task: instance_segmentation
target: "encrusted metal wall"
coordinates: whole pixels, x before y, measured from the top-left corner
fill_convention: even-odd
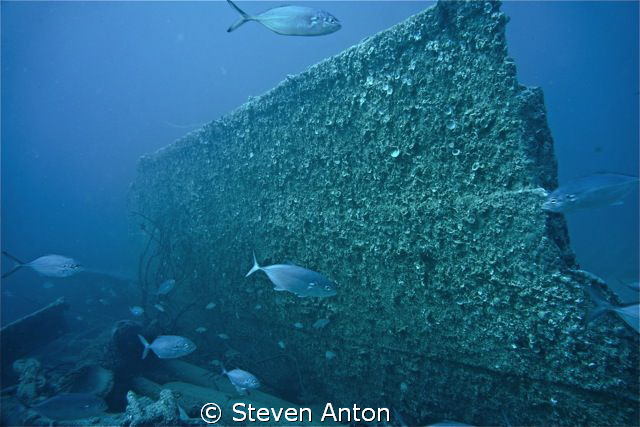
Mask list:
[[[153,220],[165,235],[164,276],[177,276],[178,286],[169,303],[178,306],[196,298],[203,304],[191,306],[167,331],[194,337],[202,352],[219,352],[248,336],[266,353],[284,351],[296,359],[309,392],[345,405],[393,406],[412,423],[447,418],[477,424],[500,424],[505,413],[514,425],[635,425],[638,419],[638,337],[613,316],[586,329],[585,318],[589,303],[581,287],[585,280],[570,272],[575,266],[563,217],[541,211],[542,189],[556,186],[556,165],[541,90],[518,85],[515,64],[508,56],[505,35],[506,16],[499,11],[499,3],[443,2],[281,83],[271,91],[158,152],[142,158],[132,193],[134,208]],[[326,299],[304,299],[273,290],[262,272],[246,279],[253,249],[264,264],[291,261],[324,273],[339,284],[338,296]],[[331,319],[323,330],[310,327],[319,318]],[[214,333],[222,330],[232,338],[223,345]],[[210,331],[199,336],[192,331],[203,324]],[[203,309],[208,299],[217,302],[216,310]]]

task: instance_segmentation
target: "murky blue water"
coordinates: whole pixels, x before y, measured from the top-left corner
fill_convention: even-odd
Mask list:
[[[44,278],[25,268],[2,281],[1,320],[3,326],[63,296],[70,306],[68,318],[72,333],[93,335],[111,329],[115,321],[132,317],[133,295],[127,283],[138,275],[138,256],[144,249],[146,232],[131,225],[127,197],[139,156],[167,145],[191,130],[240,106],[250,97],[264,93],[282,80],[430,6],[431,2],[304,2],[306,6],[328,9],[342,21],[342,30],[324,37],[302,38],[278,36],[252,21],[230,34],[225,31],[238,15],[224,2],[2,2],[2,97],[2,249],[27,262],[50,253],[73,256],[90,272],[66,279]],[[639,175],[638,53],[638,2],[507,2],[501,8],[511,19],[507,27],[509,54],[515,59],[520,84],[542,87],[558,161],[560,182],[601,171]],[[622,285],[639,279],[639,199],[636,191],[625,200],[625,205],[567,214],[572,245],[581,267],[605,279],[625,302],[637,300],[637,293]],[[242,2],[245,10],[258,11],[278,5],[270,2]],[[12,269],[12,262],[3,256],[3,272]],[[122,410],[124,403],[109,402],[111,409]]]

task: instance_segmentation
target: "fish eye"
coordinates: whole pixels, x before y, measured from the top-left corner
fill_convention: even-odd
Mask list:
[[[557,199],[553,198],[552,197],[549,201],[549,203],[554,204],[558,203],[557,202]]]

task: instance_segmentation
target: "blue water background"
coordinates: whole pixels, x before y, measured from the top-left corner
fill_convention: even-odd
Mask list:
[[[341,20],[344,29],[327,37],[303,38],[279,36],[252,22],[229,34],[225,31],[238,15],[224,2],[1,2],[2,209],[2,248],[28,260],[50,252],[76,257],[91,268],[134,277],[141,233],[129,225],[127,194],[139,156],[165,146],[197,126],[228,113],[252,96],[262,94],[284,79],[426,8],[431,2],[307,2],[309,6],[327,9]],[[549,123],[554,137],[561,182],[601,170],[638,175],[638,2],[507,2],[502,10],[511,17],[507,32],[509,52],[516,61],[520,82],[544,88]],[[583,267],[611,281],[630,281],[638,278],[638,196],[633,194],[624,205],[568,215],[573,247]],[[56,282],[54,289],[42,290],[43,279],[25,270],[2,282],[2,320],[3,324],[60,295],[75,294],[77,301],[99,300],[102,285],[96,281],[71,284]],[[243,2],[239,5],[251,13],[279,5],[272,2]],[[5,259],[2,264],[4,271],[11,266]]]

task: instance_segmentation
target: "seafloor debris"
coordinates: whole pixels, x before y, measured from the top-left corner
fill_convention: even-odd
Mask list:
[[[17,386],[16,393],[17,398],[23,403],[27,403],[31,402],[39,396],[39,394],[45,386],[46,380],[41,370],[41,363],[36,359],[32,358],[16,360],[13,364],[13,368],[19,377],[19,382]]]
[[[165,389],[160,392],[159,399],[155,402],[146,397],[138,397],[134,392],[130,391],[127,394],[127,406],[125,414],[124,426],[167,426],[180,424],[180,414],[178,406],[173,394],[170,390]]]
[[[69,308],[62,297],[52,303],[42,308],[7,325],[0,330],[0,346],[3,350],[0,353],[0,365],[3,371],[7,371],[11,363],[17,359],[26,355],[30,352],[41,347],[57,338],[67,330],[67,325],[62,314]],[[29,336],[29,340],[24,338]]]
[[[135,369],[141,365],[140,353],[142,348],[138,336],[142,331],[142,327],[139,323],[129,320],[123,320],[116,323],[113,328],[110,339],[106,347],[106,350],[100,364],[106,368],[110,369],[117,373],[120,372],[127,372]]]
[[[69,392],[90,394],[98,396],[104,397],[112,390],[114,382],[114,376],[112,371],[95,364],[87,364],[71,371],[65,378],[65,385]]]

